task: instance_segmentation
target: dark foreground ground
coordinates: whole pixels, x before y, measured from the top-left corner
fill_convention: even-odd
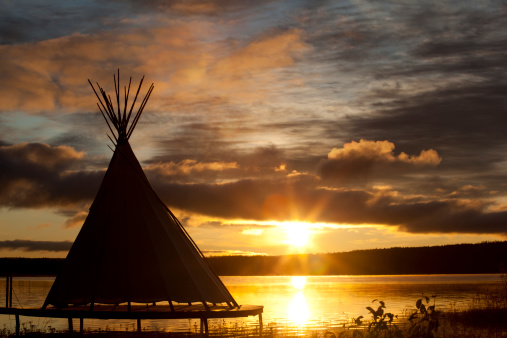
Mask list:
[[[507,308],[471,309],[464,311],[454,311],[442,313],[435,312],[434,315],[420,314],[411,319],[405,318],[390,323],[388,315],[360,323],[352,321],[339,328],[307,328],[303,326],[297,326],[277,325],[273,323],[264,326],[263,337],[303,337],[344,338],[348,337],[355,338],[378,338],[382,337],[407,338],[425,337],[474,338],[494,338],[507,337]],[[71,333],[67,332],[59,332],[45,333],[25,330],[21,335],[27,337],[97,337],[132,338],[136,337],[149,338],[184,337],[203,337],[199,332],[178,333],[164,332],[144,332],[139,333],[134,331],[123,332],[109,331],[86,331],[82,334],[78,332]],[[234,327],[221,326],[211,329],[209,337],[259,337],[258,328]],[[13,337],[12,333],[4,330],[0,337]]]

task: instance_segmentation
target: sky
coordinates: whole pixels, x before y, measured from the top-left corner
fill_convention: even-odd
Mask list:
[[[112,155],[109,129],[101,116],[88,79],[114,94],[113,75],[119,68],[123,87],[131,76],[136,87],[144,74],[143,96],[152,82],[156,87],[129,142],[156,192],[175,214],[205,254],[282,254],[332,252],[401,246],[423,246],[505,240],[507,232],[507,3],[500,1],[359,1],[282,1],[182,0],[121,1],[117,0],[52,2],[0,0],[0,257],[65,257],[84,221]]]

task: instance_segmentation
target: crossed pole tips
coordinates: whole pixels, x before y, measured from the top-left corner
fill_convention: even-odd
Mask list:
[[[114,144],[127,142],[136,126],[154,88],[154,83],[151,84],[140,105],[136,113],[135,112],[132,119],[132,113],[144,80],[144,74],[141,79],[133,101],[128,112],[127,110],[131,85],[132,81],[132,77],[130,77],[128,87],[124,85],[124,95],[123,110],[120,103],[120,73],[118,68],[117,77],[113,74],[115,88],[116,102],[116,112],[111,96],[107,94],[97,81],[96,85],[100,93],[100,96],[89,78],[88,81],[99,101],[97,105],[109,128],[115,141],[114,142],[108,134],[108,136]],[[117,136],[111,126],[112,124],[117,133]]]

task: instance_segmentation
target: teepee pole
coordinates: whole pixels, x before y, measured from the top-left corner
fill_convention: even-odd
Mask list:
[[[119,68],[118,70],[118,75],[117,82],[115,78],[114,81],[115,87],[115,91],[117,102],[117,107],[118,117],[121,121],[120,108],[120,77]]]
[[[118,139],[115,134],[109,123],[109,122],[104,113],[98,104],[97,105],[98,107],[110,130],[112,134],[116,141],[117,143],[118,141]]]
[[[130,77],[129,81],[128,90],[127,87],[124,87],[124,91],[125,97],[124,105],[123,120],[126,128],[128,122],[126,118],[126,111],[127,109],[129,96],[130,90],[131,85],[132,77]]]
[[[139,109],[127,133],[127,139],[129,139],[133,131],[136,126],[150,96],[154,88],[153,84],[152,84],[149,89],[148,92],[143,100]]]
[[[138,88],[138,89],[135,96],[132,104],[130,108],[126,123],[126,126],[130,120],[132,112],[133,109],[139,93],[142,86],[143,80],[144,80],[144,76],[143,76],[140,81]]]
[[[88,81],[94,92],[99,102],[102,106],[104,110],[104,111],[108,112],[108,110],[104,104],[102,100],[95,89],[95,88],[89,79],[88,80]],[[103,91],[99,84],[97,83],[98,88],[101,93],[102,95],[103,93]],[[97,104],[98,106],[98,103]],[[100,107],[99,108],[100,110]],[[109,114],[108,115],[109,117]]]

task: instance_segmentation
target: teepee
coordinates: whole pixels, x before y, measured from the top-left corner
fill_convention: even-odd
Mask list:
[[[45,301],[43,308],[52,305],[60,308],[72,305],[89,305],[92,311],[94,304],[113,304],[152,303],[168,301],[174,311],[172,303],[202,303],[207,310],[209,303],[225,303],[232,308],[239,306],[208,263],[202,253],[178,220],[157,195],[151,186],[129,144],[129,139],[154,88],[152,83],[135,114],[133,110],[144,78],[140,82],[132,104],[128,103],[132,77],[124,91],[124,97],[121,101],[119,71],[118,76],[114,76],[116,107],[110,96],[97,84],[100,95],[89,81],[99,101],[98,106],[112,134],[115,150],[107,171],[87,217]]]

